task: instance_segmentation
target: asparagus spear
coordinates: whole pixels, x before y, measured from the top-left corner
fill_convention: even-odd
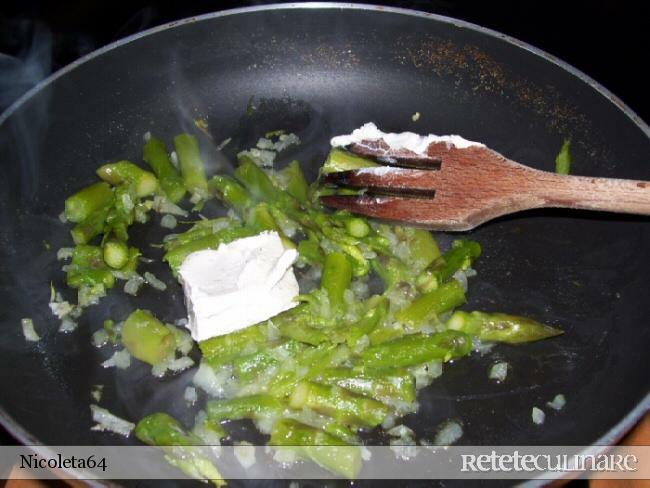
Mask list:
[[[208,402],[206,409],[209,421],[218,423],[224,420],[235,420],[247,418],[254,419],[273,417],[280,417],[287,407],[281,401],[274,397],[269,395],[249,395],[251,396],[240,397],[227,400],[213,400]]]
[[[133,356],[142,361],[152,365],[157,364],[173,355],[176,345],[174,335],[164,324],[157,319],[148,311],[138,309],[130,314],[124,324],[122,331],[122,341],[124,345]]]
[[[564,141],[560,151],[557,156],[555,162],[556,164],[555,173],[567,175],[571,172],[570,171],[572,160],[570,149],[571,139],[567,137]]]
[[[282,190],[276,187],[266,173],[253,162],[249,157],[243,155],[239,157],[239,165],[235,172],[235,176],[257,200],[274,203],[282,199]]]
[[[176,203],[182,199],[186,192],[183,181],[178,172],[171,162],[164,142],[157,138],[151,137],[145,144],[143,150],[143,160],[152,168],[158,179],[161,187],[167,197],[171,202]]]
[[[154,174],[143,169],[128,161],[125,160],[114,163],[105,164],[97,170],[98,177],[116,186],[124,183],[133,184],[138,197],[142,198],[153,194],[158,188],[158,181]]]
[[[138,439],[147,444],[160,447],[165,452],[167,461],[181,470],[189,476],[199,479],[208,479],[218,487],[227,485],[223,477],[201,446],[204,442],[193,434],[185,432],[180,423],[166,413],[154,413],[144,418],[136,425],[135,432]]]
[[[216,175],[208,183],[208,189],[210,193],[215,195],[227,205],[241,214],[255,203],[250,194],[243,186],[230,176],[224,175]]]
[[[269,444],[275,446],[284,446],[289,449],[295,450],[298,455],[306,459],[310,459],[326,469],[338,473],[349,479],[355,479],[360,472],[362,463],[360,446],[345,446],[345,442],[338,438],[321,430],[314,428],[293,420],[284,419],[274,425]]]
[[[286,190],[288,193],[302,204],[306,204],[308,201],[308,197],[309,187],[298,161],[294,160],[281,172],[282,175],[286,181]]]
[[[279,365],[280,361],[288,360],[304,350],[305,345],[295,340],[290,340],[273,347],[237,357],[233,361],[233,369],[240,383],[244,383],[252,381],[261,373],[269,368]]]
[[[180,134],[174,138],[175,149],[178,156],[183,182],[185,189],[191,193],[193,201],[197,203],[206,199],[208,195],[208,185],[205,173],[204,163],[201,158],[198,141],[195,137],[189,134]]]
[[[379,164],[371,160],[351,153],[341,149],[332,149],[329,154],[321,170],[322,174],[359,169],[363,168],[380,166]]]
[[[239,356],[256,352],[260,350],[266,343],[268,339],[266,324],[259,324],[226,335],[218,336],[199,342],[199,346],[205,360],[213,367],[227,363]]]
[[[378,370],[355,370],[347,368],[329,368],[324,370],[316,377],[316,381],[328,385],[335,385],[355,393],[366,396],[387,404],[402,401],[410,403],[414,401],[416,394],[414,377],[407,371],[395,368],[389,368]]]
[[[108,215],[113,203],[111,198],[106,205],[94,211],[84,220],[73,227],[71,231],[71,235],[75,244],[86,244],[99,234],[103,233]]]
[[[346,342],[350,348],[355,349],[361,338],[369,334],[378,327],[388,314],[389,303],[385,297],[374,297],[368,300],[367,306],[370,308],[358,322],[349,327],[346,336]]]
[[[308,305],[300,305],[286,312],[284,312],[273,319],[275,323],[278,327],[282,336],[304,343],[316,346],[330,339],[326,331],[311,326],[310,323],[314,323],[317,319],[314,318]]]
[[[433,261],[430,266],[419,275],[416,282],[419,290],[424,293],[434,290],[440,286],[446,281],[451,278],[456,271],[469,268],[474,260],[481,256],[481,247],[477,242],[468,240],[458,240],[453,242],[451,249],[438,258]]]
[[[171,236],[166,240],[164,246],[166,251],[169,251],[175,248],[188,243],[213,234],[223,229],[240,227],[240,223],[237,221],[224,216],[220,218],[201,220],[195,223],[190,229],[185,232]]]
[[[345,311],[347,307],[344,298],[344,291],[349,288],[352,277],[352,268],[350,263],[344,254],[336,252],[332,252],[326,256],[325,263],[321,280],[321,287],[327,294],[332,315],[336,317],[342,315]]]
[[[487,313],[475,311],[470,313],[456,310],[447,323],[447,327],[451,330],[461,331],[475,336],[484,341],[503,342],[513,344],[536,341],[563,334],[562,330],[543,324],[529,318],[501,313]]]
[[[236,228],[226,228],[214,233],[179,246],[172,249],[165,254],[163,258],[169,265],[173,271],[177,271],[186,257],[193,252],[206,249],[216,249],[222,243],[228,243],[240,238],[249,237],[256,234],[257,230],[246,227],[238,227]]]
[[[114,269],[120,269],[124,267],[129,260],[129,248],[125,242],[117,240],[110,240],[105,242],[103,248],[103,259],[107,265]]]
[[[467,334],[453,330],[429,335],[421,334],[413,334],[388,342],[369,347],[361,353],[361,365],[370,368],[395,367],[406,367],[413,366],[433,360],[447,361],[465,356],[472,350],[472,340]]]
[[[404,308],[396,313],[395,317],[398,322],[414,327],[420,326],[428,320],[435,317],[440,314],[453,309],[463,304],[466,300],[463,288],[455,279],[448,282],[436,289],[420,296]]]
[[[102,248],[97,246],[85,245],[78,245],[74,248],[70,266],[66,279],[68,286],[75,288],[79,288],[83,286],[92,287],[100,284],[107,288],[111,288],[114,284],[116,280],[104,262]]]
[[[354,424],[369,427],[374,427],[381,424],[386,418],[390,409],[385,405],[371,398],[356,394],[339,387],[320,384],[307,381],[299,382],[289,400],[289,406],[295,409],[308,408],[327,415],[344,424]]]
[[[84,188],[66,199],[65,204],[65,216],[67,220],[76,223],[82,222],[89,218],[93,212],[106,206],[113,199],[113,193],[110,186],[104,182],[99,182]]]

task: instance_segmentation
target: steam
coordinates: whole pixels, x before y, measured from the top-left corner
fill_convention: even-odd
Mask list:
[[[21,46],[20,51],[13,56],[0,52],[0,111],[3,111],[24,93],[50,74],[52,63],[52,33],[43,23],[22,19],[12,23],[7,29],[16,38],[15,42]]]

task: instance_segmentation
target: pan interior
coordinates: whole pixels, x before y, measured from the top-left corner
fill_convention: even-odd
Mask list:
[[[327,152],[329,138],[372,120],[384,130],[459,134],[483,142],[510,158],[549,171],[564,137],[572,136],[575,174],[650,179],[650,141],[640,127],[621,109],[574,74],[521,47],[494,36],[440,19],[367,9],[286,9],[280,8],[206,18],[164,29],[106,51],[52,81],[19,106],[0,126],[0,154],[4,174],[0,182],[0,324],[0,388],[4,413],[39,441],[53,445],[134,442],[90,431],[91,385],[105,384],[103,405],[120,416],[134,421],[153,411],[164,410],[190,424],[194,415],[185,409],[183,391],[193,372],[157,381],[141,363],[124,370],[102,369],[98,364],[111,353],[91,346],[91,336],[105,318],[124,319],[135,307],[148,308],[169,322],[185,315],[180,289],[163,264],[147,266],[169,284],[171,293],[144,290],[136,301],[116,292],[88,311],[75,332],[60,334],[47,306],[50,282],[61,286],[63,279],[55,249],[71,245],[67,229],[57,220],[66,196],[94,180],[94,170],[104,162],[126,158],[139,162],[143,135],[147,130],[169,141],[174,134],[194,128],[194,119],[206,119],[210,136],[201,135],[211,170],[228,170],[237,150],[250,146],[265,132],[281,128],[299,134],[303,144],[283,159],[299,158],[313,179]],[[650,311],[645,291],[650,268],[645,251],[650,245],[650,225],[647,219],[563,211],[534,211],[495,221],[465,235],[482,243],[484,254],[477,265],[466,308],[528,315],[566,330],[563,337],[522,347],[497,346],[487,355],[476,355],[447,367],[444,375],[420,395],[420,412],[404,419],[423,438],[432,437],[438,424],[451,417],[462,422],[464,444],[589,444],[601,438],[645,397],[650,387],[645,354],[650,345],[650,329],[643,323]],[[542,429],[531,422],[531,407],[542,406],[560,392],[569,399],[560,413],[550,412]],[[488,381],[487,368],[497,360],[507,360],[513,368],[504,385]],[[20,329],[21,317],[32,317],[42,341],[26,344]],[[137,231],[135,243],[158,242],[163,234],[155,222]],[[213,147],[229,136],[232,140],[220,156]],[[147,257],[160,258],[159,250],[144,247]],[[449,243],[453,236],[441,235],[441,243]],[[410,117],[417,111],[422,115],[416,123]]]

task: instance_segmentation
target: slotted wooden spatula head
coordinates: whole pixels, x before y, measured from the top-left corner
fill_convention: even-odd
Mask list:
[[[481,144],[459,147],[449,142],[431,142],[423,153],[417,153],[409,149],[392,148],[382,139],[355,142],[346,148],[355,154],[376,159],[385,166],[326,174],[321,178],[324,184],[367,189],[366,193],[359,196],[334,195],[320,197],[325,205],[391,221],[405,222],[435,230],[466,231],[497,217],[527,209],[546,207],[563,207],[631,213],[650,214],[650,191],[648,182],[613,179],[566,176],[537,170],[513,161]]]

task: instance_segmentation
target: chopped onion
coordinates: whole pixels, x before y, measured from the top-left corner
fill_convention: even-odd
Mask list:
[[[507,362],[498,362],[493,364],[489,371],[489,378],[496,381],[503,382],[506,378],[508,373],[509,365]]]
[[[439,361],[431,361],[415,367],[409,368],[409,370],[415,378],[416,384],[416,389],[421,389],[431,384],[433,380],[441,376],[443,369],[442,363]]]
[[[447,421],[440,427],[437,434],[434,439],[434,445],[441,446],[448,446],[453,444],[461,438],[463,434],[463,430],[460,424],[454,421]]]
[[[175,151],[172,151],[169,156],[170,161],[174,167],[176,167],[177,170],[179,167],[179,162],[177,154]]]
[[[353,280],[351,284],[351,288],[358,301],[359,300],[365,300],[370,295],[370,291],[367,282],[359,279],[357,280]]]
[[[261,167],[272,167],[274,163],[276,155],[274,151],[263,149],[256,148],[252,148],[246,151],[242,151],[237,154],[238,159],[243,156],[248,157],[257,165]]]
[[[454,273],[452,277],[460,284],[464,291],[465,292],[467,292],[468,288],[468,284],[467,277],[464,271],[463,270],[459,270]]]
[[[68,222],[68,221],[65,215],[65,212],[61,212],[58,216],[58,218],[60,221],[60,222],[64,224]]]
[[[414,431],[405,425],[400,424],[393,427],[386,432],[389,436],[401,438],[402,437],[414,437]]]
[[[194,360],[187,356],[182,356],[178,358],[171,361],[168,366],[168,369],[174,372],[178,372],[186,370],[194,365]]]
[[[48,305],[51,311],[57,318],[62,319],[67,316],[73,311],[74,307],[73,305],[66,301],[50,301]]]
[[[231,142],[232,138],[229,137],[229,138],[224,139],[216,148],[217,151],[221,151],[222,150]]]
[[[531,414],[532,420],[536,425],[540,425],[544,423],[545,419],[545,413],[540,409],[536,407],[533,407],[532,410]]]
[[[548,407],[553,409],[557,411],[561,410],[566,404],[566,399],[564,395],[562,394],[557,394],[551,402],[547,402],[546,404]]]
[[[183,371],[189,368],[194,365],[194,361],[190,357],[186,356],[182,356],[176,359],[172,357],[162,361],[156,364],[152,367],[152,374],[157,377],[161,377],[165,374],[167,370],[171,371],[175,373]]]
[[[167,286],[164,282],[158,279],[153,273],[149,272],[145,272],[144,274],[144,278],[147,283],[153,288],[157,290],[162,291],[166,290]]]
[[[98,423],[90,429],[92,430],[103,431],[109,431],[128,437],[136,425],[116,416],[107,410],[94,404],[90,405],[93,420]]]
[[[295,449],[296,448],[288,447],[277,446],[273,456],[273,460],[285,466],[295,463],[298,459],[297,453]]]
[[[71,258],[73,254],[74,250],[74,248],[66,247],[61,247],[57,252],[57,260],[66,260]]]
[[[105,288],[103,284],[97,284],[93,286],[81,286],[78,291],[78,306],[84,308],[88,306],[97,304],[101,298],[103,298],[106,294]]]
[[[256,463],[255,448],[256,447],[245,441],[241,441],[239,444],[234,446],[233,452],[236,458],[241,465],[245,469],[249,469]]]
[[[161,227],[169,229],[174,229],[177,225],[177,221],[175,217],[173,215],[169,214],[165,214],[162,218],[160,222]]]
[[[107,360],[100,364],[105,368],[115,367],[119,369],[125,369],[129,367],[131,362],[131,357],[129,353],[126,349],[124,349],[117,351]]]
[[[169,214],[184,217],[188,216],[190,214],[188,212],[172,202],[164,196],[155,196],[153,201],[152,208],[159,213],[164,214]]]
[[[195,404],[197,400],[197,392],[195,387],[189,386],[185,388],[184,394],[184,398],[187,403],[191,405]]]
[[[136,275],[128,279],[124,286],[124,292],[133,296],[136,296],[140,288],[145,280],[140,276],[136,274]]]
[[[474,351],[482,355],[486,354],[491,351],[491,350],[496,344],[492,342],[484,342],[476,337],[472,337],[472,346]]]
[[[93,399],[98,403],[101,399],[103,392],[104,385],[98,384],[99,385],[94,385],[93,389],[91,391],[91,395]]]
[[[225,366],[216,371],[205,362],[202,361],[193,379],[193,383],[212,397],[221,397],[233,390],[234,382],[231,368]]]
[[[30,317],[21,319],[21,323],[23,334],[26,340],[32,342],[37,342],[40,340],[40,336],[35,332],[33,321]]]
[[[78,323],[70,318],[66,316],[67,317],[64,317],[58,329],[58,332],[64,333],[68,333],[74,331],[78,327]]]

